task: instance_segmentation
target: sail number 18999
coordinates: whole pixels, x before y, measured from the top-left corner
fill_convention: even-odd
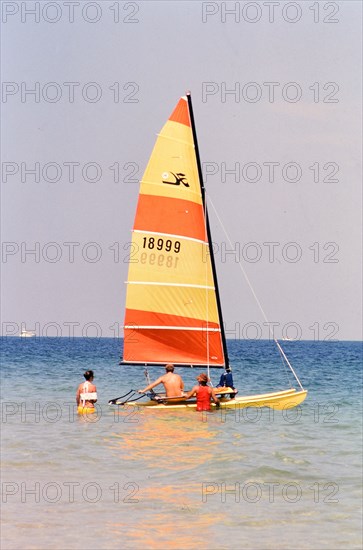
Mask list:
[[[180,241],[172,241],[171,239],[167,239],[151,237],[143,237],[143,248],[146,251],[141,253],[140,258],[140,262],[143,264],[156,265],[160,267],[176,268],[178,263],[179,257],[175,257],[174,254],[179,254],[181,247]],[[164,254],[161,252],[172,253],[173,255]]]
[[[173,243],[170,239],[165,240],[161,238],[157,239],[153,237],[143,237],[143,248],[151,249],[155,249],[159,251],[165,250],[167,252],[173,252],[178,253],[180,252],[181,244],[178,240]]]

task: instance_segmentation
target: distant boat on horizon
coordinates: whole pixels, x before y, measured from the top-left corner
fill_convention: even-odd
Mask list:
[[[28,331],[24,329],[20,332],[19,336],[22,337],[28,338],[31,337],[35,337],[36,335],[35,331]]]

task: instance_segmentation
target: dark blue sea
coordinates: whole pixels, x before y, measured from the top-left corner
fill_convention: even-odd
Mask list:
[[[191,410],[159,412],[137,408],[126,410],[108,406],[108,400],[147,385],[143,368],[118,366],[123,341],[118,339],[44,338],[2,338],[1,429],[2,549],[144,549],[311,549],[360,549],[362,545],[362,466],[362,342],[284,342],[283,347],[308,394],[306,401],[297,408],[283,411],[251,408],[202,414]],[[272,341],[228,341],[235,384],[242,395],[290,388],[293,379],[283,366]],[[85,369],[93,369],[99,398],[96,415],[80,416],[76,414],[75,392]],[[188,388],[195,384],[196,369],[178,369]],[[161,375],[163,368],[148,369],[152,379]],[[212,380],[217,384],[220,372],[212,369]]]

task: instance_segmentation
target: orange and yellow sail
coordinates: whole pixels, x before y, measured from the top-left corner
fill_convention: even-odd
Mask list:
[[[133,252],[128,273],[124,335],[124,363],[154,364],[171,362],[175,364],[224,366],[225,358],[221,330],[221,324],[209,247],[207,225],[200,181],[188,97],[182,97],[158,136],[151,156],[140,184],[140,191],[132,236]]]

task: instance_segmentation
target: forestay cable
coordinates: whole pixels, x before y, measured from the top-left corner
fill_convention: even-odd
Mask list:
[[[289,361],[280,344],[275,337],[269,321],[259,300],[249,279],[248,276],[243,267],[241,260],[239,260],[238,264],[241,270],[249,288],[250,288],[251,292],[254,297],[262,315],[264,319],[269,327],[269,332],[277,347],[282,356],[291,370],[301,389],[304,389],[298,377]],[[233,244],[223,223],[209,195],[208,199],[213,209],[222,229],[231,248],[233,248]]]

